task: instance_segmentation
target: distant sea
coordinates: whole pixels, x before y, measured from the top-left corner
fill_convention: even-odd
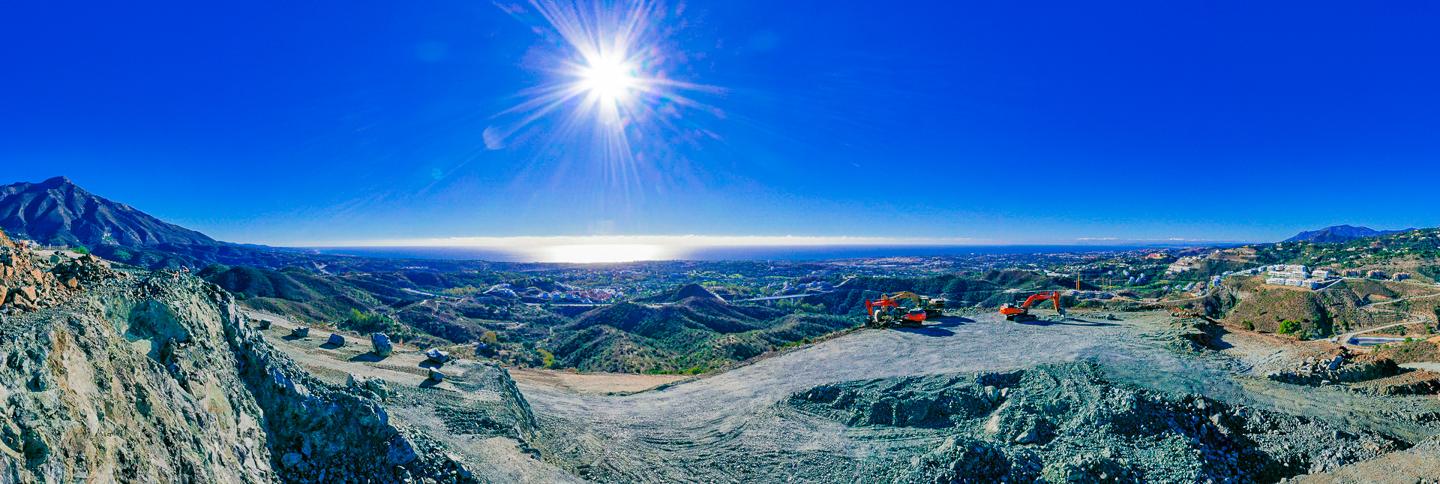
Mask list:
[[[916,257],[1023,254],[1103,252],[1132,250],[1146,248],[1173,247],[1152,245],[1107,246],[1097,245],[1027,245],[953,246],[753,246],[689,248],[676,255],[662,260],[731,261],[738,260],[786,260],[790,261],[898,257]],[[381,258],[448,260],[478,260],[498,262],[539,262],[533,253],[474,247],[330,247],[311,249],[326,254]]]

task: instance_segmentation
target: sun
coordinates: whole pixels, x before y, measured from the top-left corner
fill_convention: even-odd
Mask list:
[[[581,68],[579,73],[580,87],[602,105],[614,105],[621,104],[629,100],[633,90],[637,87],[638,80],[635,76],[635,69],[622,59],[617,57],[598,56],[588,59],[587,65]]]

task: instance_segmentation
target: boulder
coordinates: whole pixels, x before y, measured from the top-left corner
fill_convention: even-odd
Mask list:
[[[372,333],[371,338],[374,353],[379,356],[384,357],[389,356],[393,351],[393,346],[388,337],[384,333],[380,333]]]
[[[257,328],[263,330],[271,328],[272,323],[269,319],[259,319],[255,321]]]
[[[435,382],[442,382],[445,378],[445,374],[441,371],[434,368],[430,368],[428,374],[428,379]]]
[[[448,362],[451,360],[451,356],[448,352],[435,348],[433,348],[426,351],[425,355],[429,361],[439,364],[443,364]]]
[[[298,326],[292,330],[291,335],[298,338],[303,338],[308,337],[309,332],[310,328],[306,326]]]
[[[345,338],[341,335],[337,333],[333,333],[329,335],[326,343],[327,345],[338,346],[343,346],[345,343]]]

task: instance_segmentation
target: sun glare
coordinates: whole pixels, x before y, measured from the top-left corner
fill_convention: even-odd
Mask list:
[[[641,161],[666,159],[680,143],[669,143],[671,139],[692,140],[716,138],[702,123],[721,109],[700,103],[693,95],[706,96],[722,93],[719,88],[692,83],[673,77],[678,72],[687,72],[686,60],[699,57],[681,50],[681,43],[673,37],[680,27],[671,24],[684,6],[668,7],[660,0],[621,0],[589,3],[569,0],[531,0],[528,7],[506,11],[535,12],[542,21],[533,26],[546,42],[533,62],[548,73],[537,84],[519,92],[520,103],[496,116],[496,122],[483,133],[486,146],[494,150],[548,129],[546,144],[565,144],[574,155],[595,162],[612,187],[618,186],[627,190],[640,186]],[[517,17],[533,23],[534,19],[518,12]]]
[[[581,87],[598,102],[608,105],[613,105],[625,102],[638,81],[634,76],[634,69],[621,59],[598,56],[589,60],[588,65],[584,66],[580,73]]]
[[[539,249],[541,262],[568,263],[610,263],[655,260],[661,260],[669,257],[669,253],[664,246],[648,244],[575,244],[550,246]]]

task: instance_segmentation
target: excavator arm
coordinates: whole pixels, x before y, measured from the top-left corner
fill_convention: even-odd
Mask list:
[[[1053,291],[1047,292],[1037,293],[1030,296],[1019,306],[1010,305],[1008,304],[1000,308],[1000,313],[1009,319],[1013,319],[1018,316],[1028,315],[1028,310],[1038,304],[1047,301],[1051,301],[1055,310],[1063,316],[1064,312],[1060,302],[1060,296],[1059,292]]]
[[[901,291],[883,297],[894,301],[905,300],[909,300],[914,302],[916,307],[924,307],[925,303],[922,297],[912,292],[906,291]]]
[[[1034,306],[1034,305],[1048,300],[1053,302],[1053,306],[1057,312],[1061,312],[1060,299],[1058,292],[1053,292],[1039,293],[1029,296],[1024,302],[1021,307],[1023,309],[1028,309]]]

